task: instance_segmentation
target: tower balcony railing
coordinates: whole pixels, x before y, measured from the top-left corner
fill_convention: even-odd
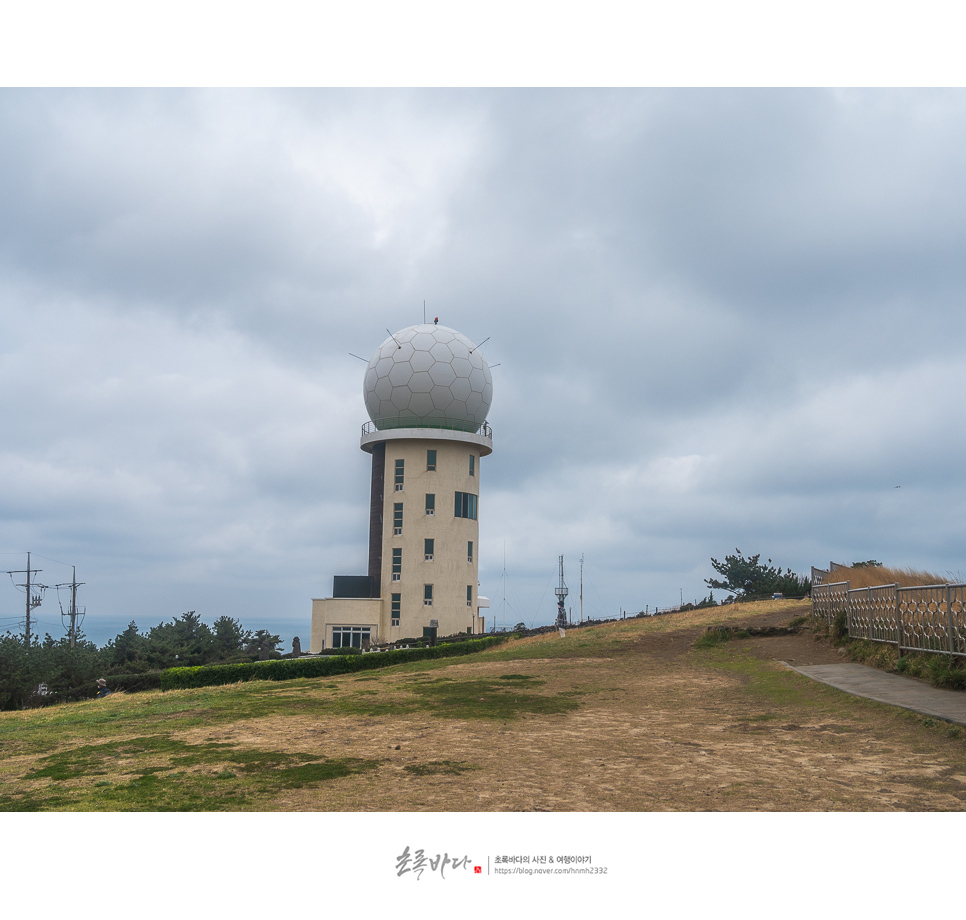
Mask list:
[[[362,425],[362,436],[365,437],[380,431],[399,429],[432,429],[458,431],[479,435],[488,439],[492,440],[492,430],[487,421],[475,426],[472,422],[468,422],[464,419],[440,417],[429,418],[394,417],[372,420]]]

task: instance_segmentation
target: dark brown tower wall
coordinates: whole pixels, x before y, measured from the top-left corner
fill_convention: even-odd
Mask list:
[[[373,597],[382,597],[381,584],[383,529],[383,513],[386,445],[384,441],[373,445],[372,456],[369,544],[369,553],[368,574],[373,580]]]

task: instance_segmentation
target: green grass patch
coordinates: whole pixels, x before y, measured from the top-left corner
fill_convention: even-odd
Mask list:
[[[443,676],[433,677],[425,675],[386,689],[386,695],[379,697],[378,690],[372,696],[366,691],[357,691],[330,704],[330,712],[375,717],[417,712],[428,712],[437,716],[450,718],[512,720],[525,715],[548,715],[568,712],[577,709],[582,692],[572,689],[561,693],[551,694],[532,692],[546,682],[526,675],[507,675],[494,678],[460,679]]]
[[[628,639],[638,638],[641,629],[620,629],[613,623],[610,628],[600,627],[586,627],[568,630],[564,638],[553,632],[486,651],[487,660],[506,661],[537,659],[553,659],[611,657],[625,650]],[[637,623],[642,621],[627,621]]]
[[[712,648],[734,639],[743,639],[750,638],[750,633],[745,629],[739,629],[723,626],[712,626],[707,628],[706,632],[693,643],[693,647],[701,649],[706,648]]]
[[[756,702],[770,706],[820,706],[825,708],[831,705],[823,687],[803,676],[756,657],[749,649],[725,644],[716,644],[710,647],[695,649],[694,660],[704,665],[736,674],[744,679],[744,689]]]
[[[500,678],[431,683],[414,687],[413,692],[421,699],[421,707],[444,717],[510,720],[526,715],[548,715],[569,712],[579,707],[579,691],[570,691],[551,695],[534,693],[513,686],[513,682],[502,682]]]
[[[235,810],[251,806],[256,800],[284,789],[310,787],[330,780],[376,769],[382,761],[353,758],[330,758],[294,753],[236,748],[224,743],[189,744],[164,736],[156,735],[63,750],[44,758],[39,766],[24,775],[25,790],[0,795],[0,811],[54,810],[109,811],[204,811]]]
[[[193,764],[203,762],[206,755],[212,750],[230,747],[224,744],[212,743],[201,746],[190,746],[164,736],[158,735],[92,745],[87,745],[58,752],[43,759],[44,765],[26,774],[26,779],[39,779],[44,778],[62,781],[116,773],[126,761],[140,759],[146,756],[163,756],[171,758],[172,762]]]

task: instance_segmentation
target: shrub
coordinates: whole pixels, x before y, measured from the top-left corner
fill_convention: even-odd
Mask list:
[[[966,663],[962,659],[940,654],[917,653],[913,652],[902,656],[895,663],[895,669],[898,673],[925,680],[940,688],[956,690],[966,690]]]
[[[709,596],[698,602],[689,602],[682,605],[678,608],[681,612],[720,606],[713,598],[713,592],[709,592]]]
[[[830,638],[834,644],[838,644],[849,639],[847,620],[847,614],[843,611],[839,611],[835,616],[830,628],[829,633]]]
[[[897,654],[895,645],[878,642],[874,642],[862,639],[854,639],[844,644],[846,654],[849,659],[881,670],[892,671],[897,667]]]
[[[161,689],[161,670],[154,670],[137,673],[125,673],[113,674],[109,673],[105,675],[110,691],[137,692]],[[90,696],[94,695],[93,690]]]
[[[735,628],[723,626],[712,626],[707,628],[706,632],[694,642],[693,647],[698,648],[711,648],[715,647],[721,643],[736,639],[750,638],[751,634],[748,630],[741,628]]]
[[[460,656],[482,651],[504,641],[504,637],[487,637],[454,644],[442,644],[428,648],[399,649],[381,653],[363,654],[351,654],[233,664],[174,668],[162,672],[160,682],[162,690],[183,689],[227,684],[252,680],[289,680],[301,678],[310,678],[377,669],[414,661]]]

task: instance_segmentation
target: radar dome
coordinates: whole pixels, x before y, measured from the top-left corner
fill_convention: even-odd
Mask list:
[[[489,368],[476,346],[460,332],[441,325],[420,324],[403,329],[384,341],[370,359],[365,378],[364,392],[366,409],[377,429],[404,427],[446,428],[476,432],[486,419],[492,399],[492,381]]]

